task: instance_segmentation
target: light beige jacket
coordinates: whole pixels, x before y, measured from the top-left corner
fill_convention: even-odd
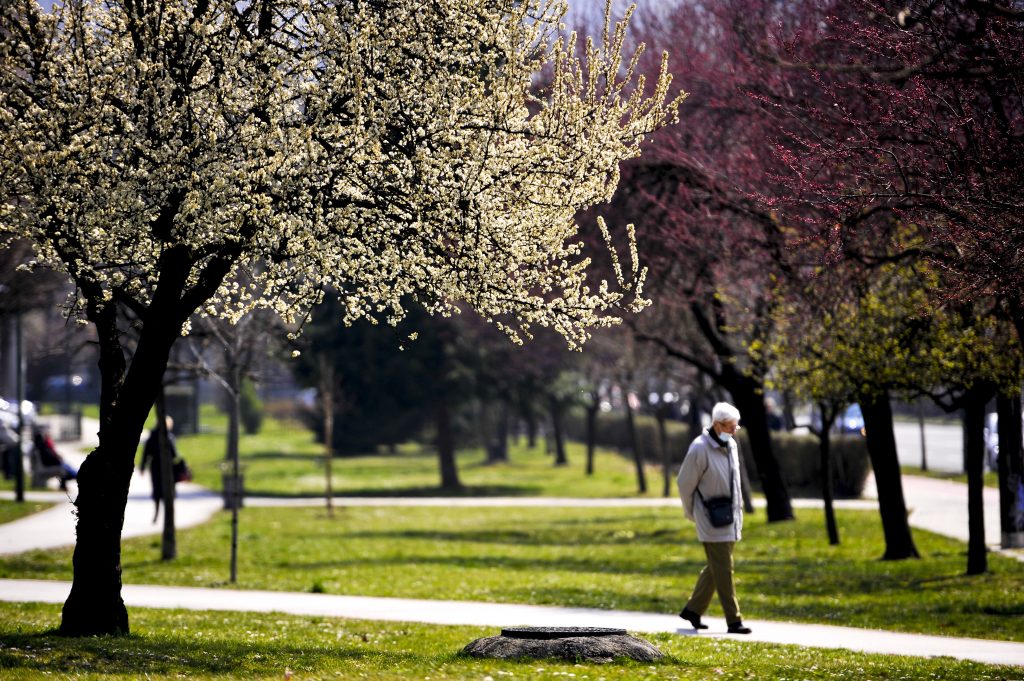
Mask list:
[[[738,451],[734,438],[725,446],[719,445],[705,429],[691,444],[678,474],[677,484],[686,517],[696,523],[698,539],[702,542],[716,542],[739,541],[742,535],[743,516]],[[713,527],[696,492],[698,488],[705,498],[729,495],[730,466],[733,472],[733,524],[725,527]]]

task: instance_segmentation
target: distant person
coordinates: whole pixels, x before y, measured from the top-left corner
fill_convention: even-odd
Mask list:
[[[707,561],[699,576],[691,596],[679,616],[697,629],[707,629],[701,620],[716,591],[723,609],[729,633],[748,634],[752,631],[743,624],[734,584],[733,548],[740,539],[743,519],[738,450],[734,436],[739,426],[740,413],[733,405],[721,401],[712,408],[712,424],[693,441],[681,466],[677,482],[686,517],[695,522],[699,539],[703,545]]]
[[[160,504],[163,497],[163,471],[160,460],[159,429],[155,426],[151,431],[144,447],[140,468],[143,473],[149,465],[152,486],[151,497],[154,502],[154,513],[153,522],[156,523],[159,514]],[[172,463],[178,458],[175,443],[172,432],[174,423],[172,417],[166,415],[167,439],[167,453]]]
[[[774,399],[767,397],[764,401],[767,423],[770,430],[775,431],[781,431],[785,429],[785,421]]]
[[[62,470],[59,476],[60,489],[67,490],[67,480],[73,480],[77,478],[77,469],[65,461],[57,451],[52,439],[42,428],[35,426],[32,430],[33,446],[36,450],[41,464],[45,467],[58,467]]]

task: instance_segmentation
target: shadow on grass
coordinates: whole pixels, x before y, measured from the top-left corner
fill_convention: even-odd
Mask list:
[[[237,677],[239,673],[262,677],[268,672],[309,663],[324,667],[335,665],[339,667],[350,661],[389,658],[394,664],[421,658],[413,654],[358,649],[341,644],[311,649],[289,644],[238,642],[185,640],[173,638],[152,638],[135,634],[125,637],[64,637],[52,630],[41,633],[25,634],[4,634],[0,657],[0,669],[11,671],[20,669],[47,674],[65,674],[69,670],[98,674],[122,674],[140,678],[156,675],[162,676],[221,675]]]
[[[631,563],[627,566],[598,557],[591,559],[560,556],[550,557],[470,556],[459,555],[441,556],[404,555],[391,557],[326,560],[282,560],[272,564],[275,569],[315,572],[325,570],[337,570],[355,567],[381,569],[406,567],[413,564],[419,567],[431,566],[446,569],[467,569],[502,570],[514,573],[534,573],[538,575],[549,571],[571,572],[575,574],[605,574],[627,576],[675,576],[679,574],[697,574],[704,562],[692,561],[680,561],[672,562],[653,560],[648,564]]]
[[[333,495],[335,499],[350,498],[366,498],[375,497],[398,498],[406,497],[417,498],[439,497],[450,498],[495,497],[524,497],[537,496],[541,491],[540,486],[486,485],[474,485],[454,489],[429,486],[389,488],[372,488],[338,491]],[[283,493],[279,491],[262,490],[247,485],[246,496],[254,496],[274,498],[317,499],[324,498],[324,493]]]
[[[545,546],[579,546],[632,545],[638,543],[649,545],[677,545],[681,539],[679,531],[662,529],[642,530],[605,530],[573,535],[561,531],[498,529],[449,531],[408,529],[410,530],[384,530],[345,532],[344,537],[351,539],[385,540],[389,542],[398,540],[433,541],[483,544]],[[314,533],[297,535],[312,538],[326,535]]]

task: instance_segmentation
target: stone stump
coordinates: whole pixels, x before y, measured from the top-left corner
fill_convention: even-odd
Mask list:
[[[469,643],[462,652],[473,657],[506,658],[555,658],[571,661],[610,662],[618,656],[646,662],[655,660],[663,656],[657,648],[645,640],[628,635],[625,629],[582,627],[516,627],[503,629],[501,635],[481,638]]]

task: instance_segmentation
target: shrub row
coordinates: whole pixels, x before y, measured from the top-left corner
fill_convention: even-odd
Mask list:
[[[792,495],[821,497],[821,465],[818,440],[814,435],[774,432],[772,436],[774,450],[785,482]],[[863,437],[833,435],[831,439],[834,490],[837,498],[858,498],[862,494],[870,467],[868,455]],[[596,444],[631,455],[632,448],[624,413],[599,413],[596,423]],[[652,417],[638,414],[635,418],[637,444],[644,461],[653,464],[660,464],[657,421]],[[679,466],[690,443],[689,427],[673,420],[666,424],[666,435],[673,466]],[[565,418],[566,433],[569,438],[583,443],[586,439],[586,419],[583,411],[574,411]],[[745,433],[741,428],[738,438],[740,448],[752,485],[759,488],[758,474]]]

